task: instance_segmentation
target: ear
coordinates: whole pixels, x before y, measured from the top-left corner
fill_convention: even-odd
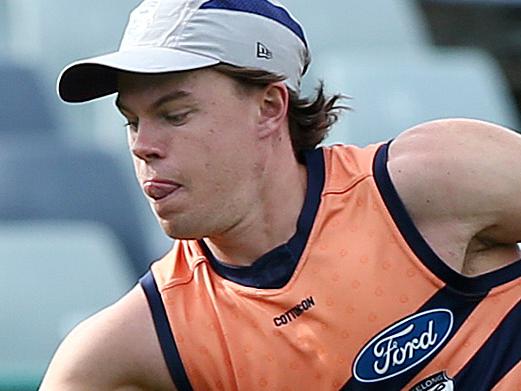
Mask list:
[[[286,85],[282,81],[269,84],[263,91],[261,96],[258,126],[259,124],[259,137],[263,138],[271,135],[279,131],[286,121],[289,102],[289,93]]]

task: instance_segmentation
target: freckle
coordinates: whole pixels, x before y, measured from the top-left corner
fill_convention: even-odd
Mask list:
[[[432,203],[431,202],[431,200],[427,199],[426,202],[428,204]]]

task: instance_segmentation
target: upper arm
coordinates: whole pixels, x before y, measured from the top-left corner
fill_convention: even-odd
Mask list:
[[[521,188],[521,135],[499,126],[481,121],[461,119],[428,122],[406,131],[391,144],[388,163],[391,176],[400,196],[415,221],[420,225],[435,224],[438,228],[446,226],[448,230],[454,229],[455,234],[465,232],[471,237],[475,236],[498,243],[515,243],[521,241],[521,198],[518,193]]]
[[[63,341],[52,360],[40,389],[44,391],[51,390],[77,391],[88,390],[111,391],[115,390],[128,391],[174,389],[167,372],[145,298],[141,288],[136,287],[117,303],[79,324]]]

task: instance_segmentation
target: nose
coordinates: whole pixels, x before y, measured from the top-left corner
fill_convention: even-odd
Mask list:
[[[143,121],[140,121],[137,130],[129,135],[129,141],[132,154],[143,161],[149,162],[153,160],[163,158],[165,155],[165,151],[166,143],[161,139],[160,130]]]

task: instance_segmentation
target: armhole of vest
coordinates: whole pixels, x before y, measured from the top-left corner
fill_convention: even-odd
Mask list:
[[[152,272],[148,271],[139,281],[144,291],[150,308],[154,323],[157,336],[159,340],[163,355],[172,379],[178,391],[192,391],[192,388],[183,365],[167,316],[163,301]]]

